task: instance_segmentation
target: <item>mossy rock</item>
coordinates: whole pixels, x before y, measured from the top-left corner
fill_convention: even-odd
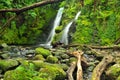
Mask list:
[[[62,30],[63,26],[58,26],[55,30],[56,33],[60,33]]]
[[[45,61],[45,58],[41,55],[37,55],[32,59],[36,60],[40,60]]]
[[[64,54],[60,56],[64,59],[68,59],[70,57],[66,54]]]
[[[48,62],[53,63],[57,63],[58,62],[58,58],[54,56],[50,55],[49,55],[46,60]]]
[[[19,65],[18,61],[10,59],[8,60],[0,60],[0,70],[1,68],[4,72],[5,71],[9,69]]]
[[[75,62],[78,60],[74,57],[71,57],[69,60],[69,63],[76,61]]]
[[[58,65],[65,71],[67,71],[69,67],[67,64],[56,64]]]
[[[64,80],[66,76],[66,72],[63,70],[63,67],[61,67],[60,65],[57,64],[51,64],[52,63],[42,62],[42,61],[33,61],[33,62],[37,68],[40,68],[40,72],[39,75],[41,78],[47,78],[47,80]],[[46,80],[46,79],[45,80]]]
[[[64,80],[66,76],[66,73],[65,72],[60,66],[52,64],[46,64],[48,65],[44,66],[45,67],[40,69],[40,73],[39,76],[43,78],[45,77],[49,80]]]
[[[49,56],[50,54],[51,56],[51,52],[48,50],[41,47],[35,49],[36,54],[40,54],[44,56],[45,57]]]
[[[4,76],[4,80],[34,80],[33,77],[37,75],[37,71],[35,71],[35,67],[34,64],[30,63],[28,64],[30,65],[26,66],[21,65],[14,70],[8,71],[6,72]],[[41,78],[41,80],[42,80],[42,79]]]
[[[106,73],[109,79],[110,78],[112,80],[113,80],[117,79],[120,75],[120,64],[116,64],[112,66],[106,71]]]

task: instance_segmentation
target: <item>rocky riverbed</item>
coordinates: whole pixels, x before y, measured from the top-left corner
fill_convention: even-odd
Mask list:
[[[69,77],[68,73],[67,73],[71,66],[72,61],[73,62],[77,62],[77,58],[73,55],[71,54],[74,52],[80,50],[84,52],[82,56],[84,58],[81,60],[81,64],[83,72],[83,80],[96,80],[91,77],[95,76],[93,74],[95,71],[96,66],[100,64],[100,61],[102,65],[103,58],[105,55],[110,54],[113,56],[112,60],[109,64],[105,66],[101,67],[101,70],[103,67],[105,68],[102,73],[101,71],[100,80],[120,80],[120,57],[120,53],[119,49],[115,50],[111,49],[95,49],[83,46],[79,46],[63,47],[59,46],[53,49],[47,49],[40,47],[33,47],[13,46],[9,46],[5,43],[0,46],[0,79],[3,80],[70,80]],[[77,73],[77,67],[73,70],[72,76],[75,80],[76,79]],[[104,66],[104,63],[103,64]]]

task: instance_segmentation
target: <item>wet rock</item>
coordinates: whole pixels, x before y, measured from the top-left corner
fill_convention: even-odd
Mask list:
[[[7,48],[9,46],[5,43],[4,43],[0,45],[4,48]]]
[[[51,56],[51,52],[48,50],[41,47],[35,49],[36,54],[40,54],[44,56],[45,57],[49,56],[50,54]]]
[[[70,57],[66,54],[64,54],[60,56],[64,59],[68,59]]]
[[[10,58],[10,54],[5,53],[0,56],[4,59],[9,59]]]
[[[69,59],[63,59],[62,58],[61,63],[64,63],[69,64]]]
[[[58,58],[54,56],[50,55],[49,55],[46,60],[47,62],[52,63],[57,63],[58,62]]]
[[[10,69],[19,65],[18,61],[10,59],[6,60],[0,60],[0,68],[2,71],[6,71]]]
[[[107,75],[109,80],[117,80],[115,79],[119,78],[120,74],[120,64],[115,64],[109,68],[106,72],[106,76]]]
[[[69,67],[68,66],[67,64],[57,64],[65,71],[67,71]]]

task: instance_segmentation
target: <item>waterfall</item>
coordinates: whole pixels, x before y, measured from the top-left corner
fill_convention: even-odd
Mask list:
[[[79,11],[76,15],[74,19],[74,20],[73,19],[70,23],[66,24],[68,25],[64,28],[62,36],[60,40],[60,42],[66,44],[64,45],[68,45],[68,35],[69,29],[74,21],[75,21],[76,21],[81,13],[81,11]]]
[[[46,42],[46,44],[49,44],[50,45],[52,41],[55,34],[55,30],[57,26],[58,27],[60,23],[63,11],[64,8],[63,7],[59,9],[56,17],[54,21],[53,27],[50,33]]]
[[[54,21],[52,30],[51,31],[47,39],[45,44],[40,44],[40,46],[43,46],[47,48],[52,48],[51,43],[55,34],[55,30],[57,26],[58,27],[60,23],[62,16],[62,15],[64,8],[62,6],[58,11],[58,12]]]

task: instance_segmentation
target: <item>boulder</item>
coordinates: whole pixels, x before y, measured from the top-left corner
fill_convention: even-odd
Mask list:
[[[41,47],[35,49],[36,54],[40,54],[44,56],[45,58],[50,55],[51,55],[51,52],[48,50]]]
[[[19,62],[15,60],[9,59],[7,60],[0,60],[0,68],[2,71],[6,71],[10,69],[19,65]]]

